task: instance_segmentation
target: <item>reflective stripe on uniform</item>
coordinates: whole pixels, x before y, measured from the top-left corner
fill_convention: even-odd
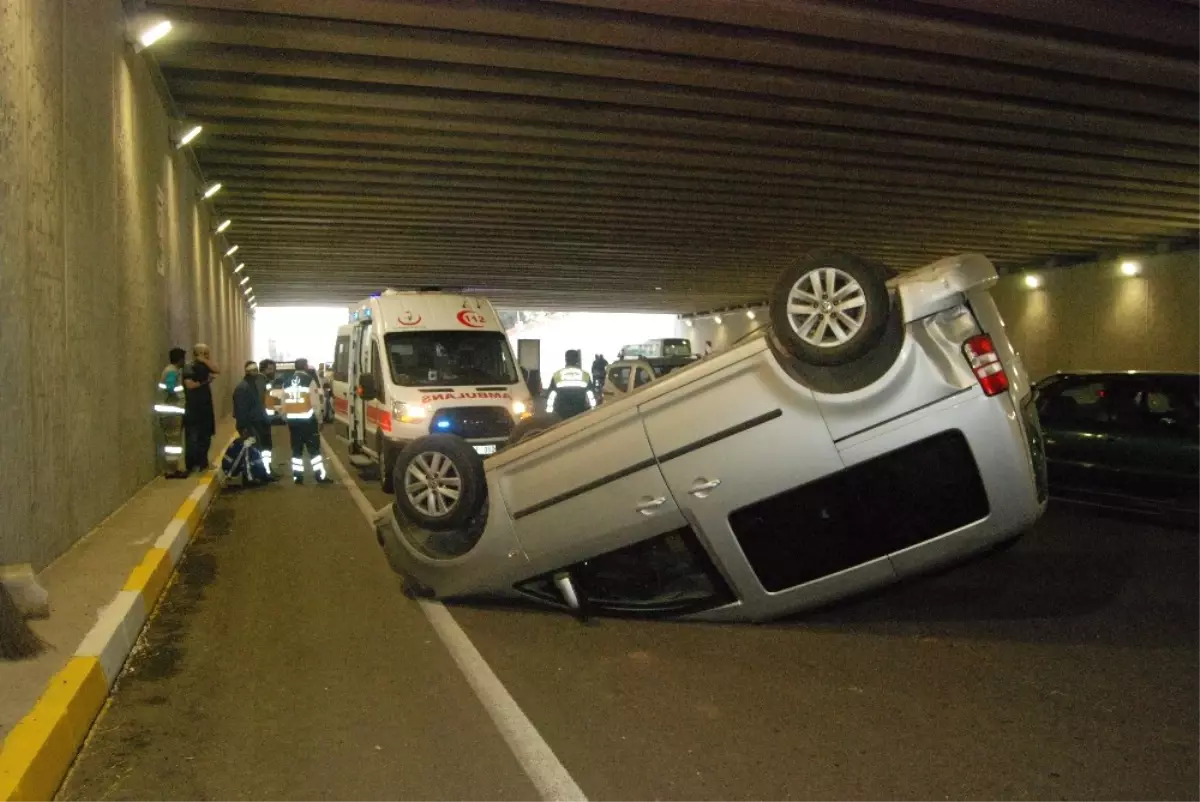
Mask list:
[[[174,405],[162,404],[155,404],[154,407],[155,412],[166,415],[183,415],[186,410],[182,407]]]
[[[581,389],[589,387],[588,383],[582,380],[565,380],[556,382],[556,387],[560,389],[567,388],[574,388]]]
[[[175,455],[175,456],[183,454],[184,450],[182,446],[169,445],[165,445],[163,448],[164,453],[168,455]]]
[[[313,417],[316,412],[311,408],[303,412],[288,412],[286,416],[287,420],[306,420]]]

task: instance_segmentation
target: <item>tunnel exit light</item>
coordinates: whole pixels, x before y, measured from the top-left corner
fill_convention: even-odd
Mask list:
[[[138,35],[138,41],[143,48],[149,47],[163,38],[172,30],[172,23],[167,20],[163,20],[145,30]]]

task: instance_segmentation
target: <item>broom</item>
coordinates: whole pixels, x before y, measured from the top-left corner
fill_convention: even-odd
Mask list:
[[[0,659],[10,660],[25,659],[36,656],[45,650],[45,644],[26,624],[24,615],[4,583],[0,581]]]

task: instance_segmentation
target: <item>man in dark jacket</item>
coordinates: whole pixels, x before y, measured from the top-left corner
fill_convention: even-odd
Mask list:
[[[186,446],[185,457],[187,472],[208,470],[209,466],[209,451],[215,430],[215,416],[211,386],[214,378],[220,371],[212,360],[209,346],[201,343],[194,346],[193,351],[194,360],[184,368],[183,376],[186,398],[184,421]]]
[[[269,431],[269,425],[258,379],[258,365],[253,361],[247,361],[244,366],[245,374],[243,379],[236,387],[233,394],[233,407],[235,420],[239,436],[243,438],[253,437],[262,449],[260,438],[262,431]],[[270,450],[263,450],[261,459],[266,472],[273,479],[277,478],[272,475]]]

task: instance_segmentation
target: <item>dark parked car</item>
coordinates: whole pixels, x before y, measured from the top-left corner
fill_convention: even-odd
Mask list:
[[[1197,520],[1200,453],[1197,409],[1200,392],[1200,374],[1128,372],[1112,373],[1058,373],[1036,384],[1035,398],[1044,433],[1051,494],[1055,497],[1114,508],[1153,512],[1177,522],[1193,524]]]

